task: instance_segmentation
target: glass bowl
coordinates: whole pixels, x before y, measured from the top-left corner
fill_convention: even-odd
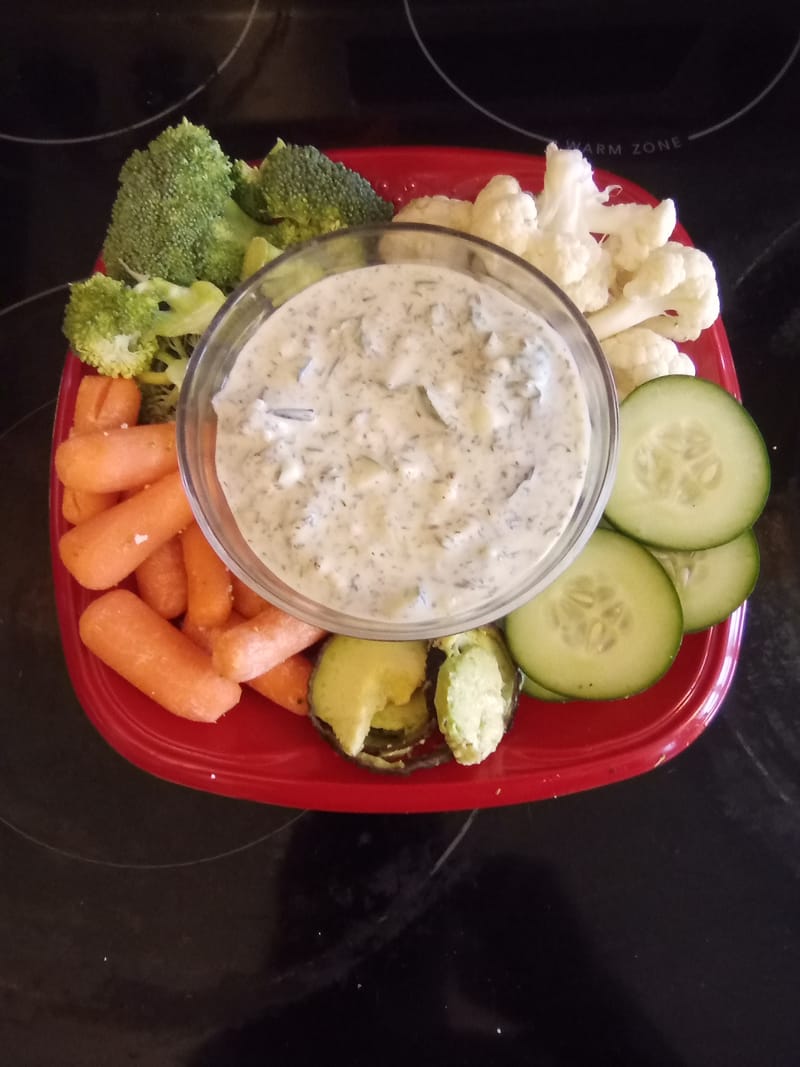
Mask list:
[[[177,416],[177,441],[180,470],[196,521],[229,569],[265,599],[294,616],[332,632],[379,640],[423,639],[454,633],[496,621],[535,595],[559,575],[582,549],[601,517],[613,484],[618,444],[618,402],[612,375],[601,349],[580,312],[557,286],[525,261],[485,241],[444,228],[419,224],[393,223],[352,228],[309,241],[281,255],[238,287],[221,309],[194,350],[183,386]],[[217,469],[218,416],[214,403],[244,347],[269,318],[297,295],[313,287],[322,312],[332,286],[323,284],[327,278],[383,264],[409,264],[423,268],[443,268],[496,291],[522,309],[535,312],[566,345],[582,392],[589,437],[585,477],[564,526],[539,558],[526,567],[509,566],[507,576],[480,598],[450,609],[418,609],[412,618],[387,608],[354,611],[346,594],[314,598],[300,581],[287,582],[251,547],[233,513]],[[393,496],[406,489],[399,478],[375,491]],[[374,374],[374,362],[364,359],[365,377]],[[414,554],[413,537],[405,550]],[[316,548],[323,553],[330,547],[323,543]]]

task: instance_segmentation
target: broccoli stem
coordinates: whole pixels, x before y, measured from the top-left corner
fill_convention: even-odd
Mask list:
[[[175,357],[162,349],[157,354],[154,361],[164,364],[164,370],[154,370],[152,367],[137,376],[137,380],[141,385],[164,386],[181,386],[188,366],[189,357],[184,346],[179,338],[172,338],[170,342],[179,354]]]
[[[137,375],[137,380],[140,384],[157,386],[160,385],[168,385],[173,384],[167,372],[165,371],[154,371],[150,370]]]

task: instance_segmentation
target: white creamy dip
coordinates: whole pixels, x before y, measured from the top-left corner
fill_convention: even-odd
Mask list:
[[[327,277],[291,299],[266,319],[242,349],[214,403],[218,418],[216,460],[218,477],[241,532],[255,553],[287,584],[325,605],[371,619],[410,622],[467,610],[523,579],[561,534],[574,509],[586,476],[590,430],[587,408],[576,366],[564,342],[541,317],[489,286],[449,268],[386,263]]]

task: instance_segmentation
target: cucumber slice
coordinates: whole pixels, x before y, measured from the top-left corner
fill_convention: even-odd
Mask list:
[[[522,692],[531,697],[538,700],[548,702],[558,702],[562,703],[567,702],[569,698],[551,691],[532,679],[523,672],[521,686]]]
[[[675,585],[682,604],[685,632],[698,632],[724,620],[751,595],[759,576],[760,560],[758,544],[752,530],[746,530],[731,542],[709,549],[691,552],[665,550],[651,547],[651,551],[664,567]]]
[[[333,736],[341,750],[348,756],[357,757],[365,745],[377,715],[380,731],[398,734],[410,726],[413,733],[417,726],[417,712],[424,713],[425,706],[414,699],[415,692],[426,684],[427,646],[424,641],[371,641],[340,635],[332,635],[325,640],[309,684],[309,702],[312,718],[327,724],[326,737]]]
[[[511,657],[500,631],[491,625],[432,641],[432,650],[445,656],[436,677],[433,701],[440,731],[458,763],[468,765],[480,763],[495,751],[510,725],[518,703],[520,687],[520,672]]]
[[[630,695],[649,687],[665,673],[678,653],[683,633],[682,607],[675,588],[663,567],[646,548],[620,533],[597,528],[578,558],[543,592],[507,616],[505,631],[510,652],[525,674],[549,690],[576,699],[612,699]]]
[[[709,381],[682,375],[671,375],[649,381],[632,392],[620,406],[620,449],[615,483],[605,512],[614,527],[647,544],[674,549],[702,549],[724,544],[752,525],[764,507],[770,487],[770,469],[766,446],[756,424],[737,400],[721,387]]]

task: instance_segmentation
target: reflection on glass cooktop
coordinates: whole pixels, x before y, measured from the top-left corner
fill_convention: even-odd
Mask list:
[[[0,65],[0,140],[35,144],[80,143],[143,127],[184,109],[211,87],[223,112],[236,105],[237,118],[268,123],[280,117],[303,121],[361,116],[374,124],[417,114],[423,105],[427,121],[462,122],[472,114],[537,144],[552,139],[581,146],[589,155],[610,157],[671,153],[729,126],[777,91],[800,51],[800,20],[778,0],[765,0],[754,26],[750,5],[674,3],[657,11],[627,2],[610,9],[589,0],[547,0],[534,4],[508,0],[492,3],[418,0],[280,5],[261,0],[220,4],[205,0],[183,0],[164,9],[155,4],[109,5],[96,0],[66,6],[46,2],[0,14],[0,30],[6,45]]]

